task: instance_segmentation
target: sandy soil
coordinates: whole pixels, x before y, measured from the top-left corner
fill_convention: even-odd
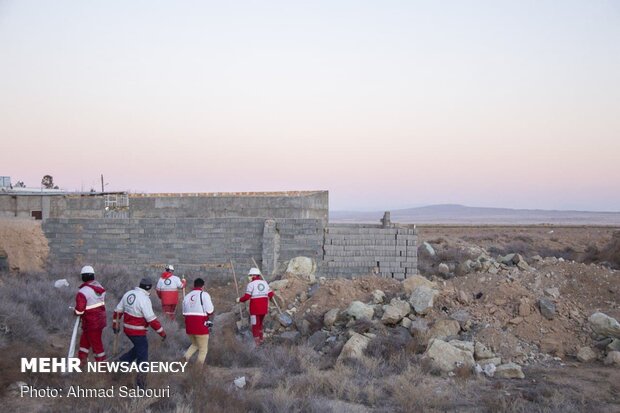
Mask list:
[[[9,267],[12,271],[29,272],[38,272],[43,271],[49,252],[47,240],[41,228],[41,221],[0,218],[0,251],[4,250],[8,256]]]

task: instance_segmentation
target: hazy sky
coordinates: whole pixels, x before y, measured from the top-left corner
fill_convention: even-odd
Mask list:
[[[265,1],[0,1],[0,173],[35,187],[45,173],[53,175],[57,184],[68,189],[100,188],[99,177],[103,172],[109,189],[155,192],[189,192],[329,189],[331,209],[386,209],[437,203],[533,208],[620,210],[620,1]]]

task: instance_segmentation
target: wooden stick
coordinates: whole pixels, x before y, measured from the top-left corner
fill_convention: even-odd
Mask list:
[[[238,298],[239,296],[239,290],[235,272],[233,263],[231,258],[230,262],[234,280],[237,296]],[[243,314],[241,306],[239,309],[240,315],[241,320],[243,320]]]
[[[118,338],[120,333],[118,334],[114,334],[113,349],[113,357],[116,357],[118,353]]]

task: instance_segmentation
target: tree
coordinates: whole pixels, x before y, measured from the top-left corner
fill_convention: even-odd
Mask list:
[[[13,186],[16,188],[25,188],[26,186],[24,182],[22,181],[17,181],[17,183]]]
[[[54,185],[53,178],[51,175],[45,175],[42,179],[41,183],[44,188],[47,189],[58,189],[58,187]]]

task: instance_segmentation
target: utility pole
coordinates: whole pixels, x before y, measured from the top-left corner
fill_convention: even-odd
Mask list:
[[[102,173],[101,175],[101,191],[103,194],[104,190],[104,178]]]

